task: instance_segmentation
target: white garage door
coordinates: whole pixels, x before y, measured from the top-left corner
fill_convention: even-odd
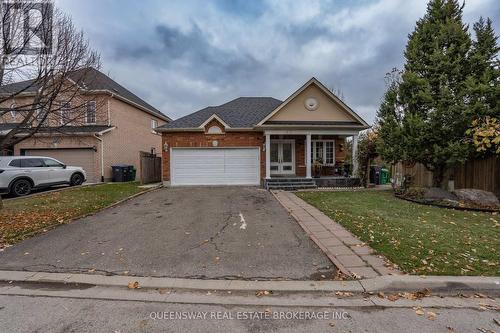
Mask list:
[[[26,156],[27,155],[44,156],[51,157],[60,161],[69,166],[77,166],[82,167],[85,171],[87,175],[87,182],[98,182],[99,180],[96,174],[95,165],[95,154],[94,150],[90,149],[83,149],[78,148],[74,149],[28,149],[24,150]]]
[[[171,165],[171,185],[260,185],[259,148],[210,148],[202,149],[172,148]]]

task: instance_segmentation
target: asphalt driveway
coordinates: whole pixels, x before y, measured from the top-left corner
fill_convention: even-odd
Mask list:
[[[166,188],[144,194],[121,205],[57,228],[46,233],[24,241],[0,253],[0,269],[60,272],[75,272],[199,278],[295,279],[302,280],[332,278],[334,269],[326,256],[305,234],[299,226],[269,192],[253,187],[203,187],[199,188]]]

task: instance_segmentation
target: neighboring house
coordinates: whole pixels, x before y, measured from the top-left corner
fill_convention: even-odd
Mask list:
[[[260,185],[266,179],[278,177],[295,177],[312,178],[313,161],[321,161],[323,165],[321,174],[326,177],[343,176],[342,167],[345,161],[346,152],[345,139],[352,135],[354,155],[356,151],[358,133],[370,127],[364,120],[316,79],[312,78],[283,102],[269,97],[240,97],[220,106],[208,107],[159,127],[157,131],[162,133],[163,143],[163,178],[166,185]]]
[[[92,69],[86,69],[81,85],[84,92],[82,96],[85,108],[81,118],[73,120],[58,131],[53,129],[67,116],[63,108],[60,115],[51,114],[52,118],[47,120],[48,125],[32,137],[24,140],[9,149],[8,155],[37,155],[53,157],[68,165],[80,166],[84,168],[89,182],[109,181],[112,176],[111,166],[122,163],[134,165],[138,170],[140,166],[139,158],[140,151],[150,152],[161,154],[161,136],[153,129],[166,123],[171,120],[155,108],[98,70]],[[21,120],[21,115],[12,112],[0,117],[0,135],[4,135]],[[17,105],[29,104],[29,99],[33,92],[28,90],[8,103],[17,103]],[[0,87],[1,92],[18,91],[29,82],[24,81]],[[76,78],[82,75],[84,69],[70,74]]]

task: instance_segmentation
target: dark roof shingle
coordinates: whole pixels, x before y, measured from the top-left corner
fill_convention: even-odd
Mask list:
[[[268,115],[283,102],[271,97],[240,97],[219,106],[210,106],[183,117],[164,125],[158,128],[172,129],[195,128],[201,125],[214,114],[220,118],[231,127],[236,128],[252,128]]]

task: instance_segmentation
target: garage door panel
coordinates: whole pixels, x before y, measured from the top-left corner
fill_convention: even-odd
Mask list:
[[[256,148],[226,148],[204,149],[184,149],[172,149],[172,185],[258,185],[260,182],[259,171],[259,150]]]

